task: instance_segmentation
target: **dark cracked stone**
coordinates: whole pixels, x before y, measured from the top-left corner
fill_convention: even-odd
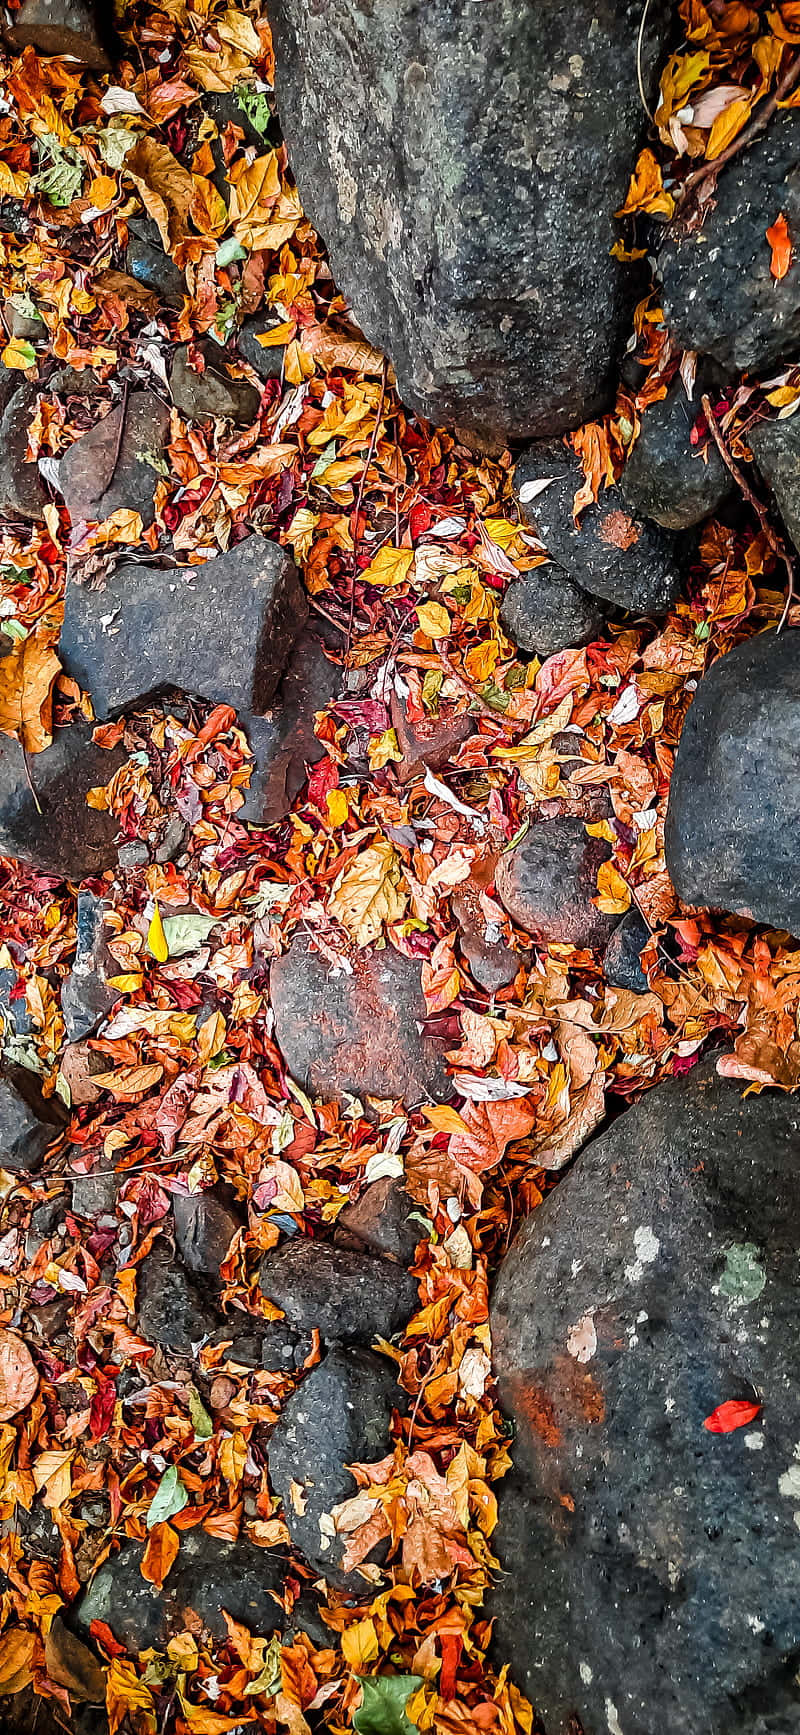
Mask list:
[[[592,901],[597,895],[597,869],[612,856],[609,844],[588,834],[583,820],[577,817],[562,817],[532,824],[520,843],[502,857],[495,878],[497,897],[514,922],[544,944],[558,942],[594,949],[605,944],[618,918],[602,913]]]
[[[800,1556],[798,1438],[798,1274],[795,1223],[800,1127],[797,1101],[777,1093],[749,1098],[706,1065],[650,1093],[592,1144],[524,1226],[501,1270],[492,1305],[492,1338],[503,1407],[516,1423],[514,1480],[501,1497],[501,1521],[491,1543],[504,1568],[492,1600],[497,1648],[553,1735],[565,1735],[574,1714],[587,1735],[651,1735],[655,1726],[671,1735],[702,1729],[707,1735],[788,1735],[800,1726],[800,1605],[796,1592]],[[703,1424],[720,1404],[739,1399],[764,1408],[729,1434],[711,1432]]]
[[[331,1509],[358,1492],[348,1465],[355,1462],[375,1462],[391,1450],[390,1427],[392,1409],[399,1406],[400,1396],[391,1364],[365,1349],[339,1349],[332,1350],[310,1373],[285,1404],[268,1444],[269,1474],[274,1492],[280,1497],[293,1544],[319,1573],[344,1588],[368,1590],[357,1572],[346,1574],[342,1571],[343,1538],[336,1534]]]
[[[138,1268],[137,1285],[137,1314],[139,1331],[148,1342],[165,1347],[187,1357],[192,1355],[196,1346],[219,1328],[220,1317],[207,1293],[207,1285],[197,1286],[187,1274],[177,1255],[160,1239]]]
[[[800,337],[800,274],[793,268],[778,282],[770,273],[771,250],[765,238],[765,230],[783,211],[791,237],[800,234],[800,117],[791,109],[774,115],[762,137],[725,167],[719,176],[712,204],[701,229],[671,236],[658,255],[658,271],[663,288],[662,303],[666,321],[678,346],[712,356],[725,369],[735,373],[772,367],[782,356],[793,360]]]
[[[501,439],[560,433],[599,412],[610,399],[615,357],[627,325],[636,278],[609,255],[617,233],[613,213],[624,197],[643,122],[637,83],[638,0],[608,0],[600,10],[592,0],[505,0],[467,10],[456,0],[376,0],[368,6],[319,0],[270,0],[281,123],[306,212],[329,246],[334,276],[371,341],[389,354],[396,368],[402,398],[437,423],[455,423]],[[647,87],[666,41],[671,8],[658,2],[649,9],[641,58]]]
[[[691,444],[691,431],[702,410],[700,400],[704,386],[701,378],[691,403],[679,377],[664,399],[649,406],[644,413],[640,433],[626,463],[619,486],[625,500],[634,513],[650,518],[668,530],[679,531],[690,528],[717,510],[732,488],[732,479],[712,439],[706,438],[704,454]]]
[[[403,956],[390,946],[379,952],[361,950],[355,954],[349,975],[344,969],[334,975],[328,960],[303,937],[297,937],[284,955],[272,961],[270,971],[270,994],[275,1020],[276,1038],[289,1071],[308,1091],[331,1098],[347,1094],[403,1099],[410,1105],[431,1099],[439,1100],[450,1094],[442,1052],[434,1040],[420,1033],[418,1025],[427,1017],[418,961]]]
[[[64,1106],[59,1097],[44,1098],[36,1075],[21,1066],[4,1066],[0,1071],[0,1167],[12,1173],[35,1172],[41,1167],[46,1151],[63,1130],[67,1117]]]
[[[85,0],[26,0],[8,34],[17,50],[32,45],[41,55],[64,57],[92,70],[107,71],[111,65],[99,36],[93,10]]]
[[[275,1550],[262,1549],[243,1539],[233,1542],[214,1538],[200,1527],[180,1532],[180,1550],[160,1592],[140,1575],[141,1545],[125,1542],[118,1553],[104,1562],[74,1610],[78,1631],[88,1635],[93,1619],[107,1624],[116,1638],[135,1654],[150,1647],[163,1650],[171,1637],[188,1629],[196,1633],[199,1625],[220,1643],[228,1636],[223,1610],[255,1633],[269,1635],[286,1622],[282,1609],[271,1592],[279,1594],[285,1563]]]
[[[718,660],[700,683],[684,724],[671,781],[665,830],[666,865],[679,896],[687,903],[721,908],[800,936],[800,859],[797,847],[800,775],[800,635],[790,630],[779,637],[773,631],[747,640]]]
[[[270,1251],[262,1258],[258,1283],[264,1295],[282,1309],[290,1326],[305,1335],[317,1328],[325,1341],[370,1344],[378,1337],[390,1337],[405,1325],[417,1302],[417,1287],[414,1279],[395,1262],[368,1252],[303,1238]]]
[[[0,735],[0,853],[28,863],[42,873],[75,881],[101,874],[115,863],[116,820],[110,814],[88,807],[86,797],[91,788],[107,784],[126,757],[123,748],[106,750],[93,743],[89,725],[75,724],[56,731],[52,744],[41,753],[28,757],[26,771],[22,748],[16,739]]]
[[[246,720],[246,732],[254,763],[243,806],[236,812],[239,820],[266,826],[276,823],[285,817],[308,775],[308,768],[322,759],[325,749],[313,730],[316,713],[325,709],[339,694],[342,683],[342,668],[330,660],[318,638],[305,628],[297,639],[270,711],[266,716],[252,715]]]
[[[145,527],[153,521],[155,490],[169,427],[169,411],[159,398],[149,391],[137,391],[121,402],[89,430],[77,439],[59,461],[59,486],[74,527],[93,521],[103,521],[116,511],[123,509],[139,512]]]
[[[226,1255],[233,1236],[241,1226],[241,1219],[226,1201],[211,1191],[192,1194],[174,1194],[172,1199],[177,1246],[184,1263],[193,1275],[209,1277],[220,1283],[220,1266]]]
[[[651,937],[651,930],[639,910],[631,909],[622,919],[614,930],[605,949],[603,960],[604,973],[608,981],[613,985],[635,993],[645,993],[648,989],[648,981],[641,964],[641,953]]]
[[[775,419],[763,422],[748,432],[748,440],[758,467],[774,491],[778,506],[789,534],[796,548],[800,548],[800,425],[795,416],[784,420]]]
[[[206,367],[201,373],[191,363],[188,345],[176,348],[170,378],[170,388],[174,402],[182,415],[190,419],[225,418],[240,426],[250,426],[258,414],[261,393],[247,381],[233,379],[227,372],[220,348],[213,339],[197,347]]]
[[[307,613],[307,602],[293,561],[277,544],[255,534],[199,566],[165,569],[130,562],[116,567],[100,590],[77,584],[68,585],[59,650],[63,666],[91,695],[97,716],[106,716],[170,685],[232,706],[238,711],[262,711],[271,701],[282,675],[287,656]]]
[[[105,933],[106,904],[87,888],[78,893],[76,953],[71,972],[64,980],[61,987],[61,1007],[69,1042],[75,1042],[90,1034],[107,1014],[119,996],[118,992],[108,986],[107,975],[119,974],[119,967],[107,949]]]
[[[11,518],[19,517],[37,521],[42,519],[47,497],[37,463],[26,458],[29,425],[35,411],[40,386],[24,381],[9,396],[0,419],[0,509]]]
[[[601,635],[603,628],[603,617],[597,602],[554,565],[534,570],[509,585],[500,610],[501,624],[514,645],[523,652],[546,658],[567,647],[587,644]]]
[[[374,1254],[392,1259],[407,1267],[413,1259],[418,1242],[424,1238],[424,1230],[419,1218],[411,1219],[416,1208],[413,1201],[399,1180],[387,1176],[368,1185],[358,1199],[344,1208],[336,1219],[334,1241],[337,1246],[365,1249]]]
[[[677,598],[680,580],[675,561],[674,538],[661,528],[632,513],[617,484],[601,490],[597,503],[591,503],[582,511],[577,526],[573,517],[573,501],[585,479],[579,457],[565,446],[533,448],[518,461],[514,474],[514,486],[524,515],[552,557],[578,587],[607,602],[637,613],[663,614]],[[531,484],[547,479],[548,485],[531,497]]]
[[[258,340],[259,334],[265,334],[270,328],[270,321],[263,316],[258,316],[244,322],[236,337],[236,345],[238,352],[262,381],[281,378],[283,372],[285,355],[285,345],[262,345]]]

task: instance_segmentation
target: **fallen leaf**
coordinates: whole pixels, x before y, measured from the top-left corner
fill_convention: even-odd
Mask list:
[[[150,1514],[148,1514],[148,1525],[150,1533],[140,1566],[141,1575],[157,1589],[161,1590],[179,1551],[179,1537],[177,1532],[167,1521],[150,1524]]]
[[[27,752],[36,754],[46,748],[52,739],[52,694],[54,683],[61,670],[60,662],[51,644],[32,634],[0,658],[0,732],[16,737]]]
[[[717,1406],[705,1420],[703,1426],[706,1431],[717,1434],[729,1433],[749,1424],[758,1416],[762,1408],[760,1404],[745,1400],[729,1400]]]
[[[25,1409],[35,1394],[38,1387],[39,1377],[32,1359],[23,1341],[14,1332],[0,1329],[0,1422],[5,1422]]]
[[[148,947],[152,955],[158,961],[163,963],[168,961],[170,954],[158,903],[156,902],[148,928],[147,939]]]
[[[16,1625],[7,1629],[0,1637],[0,1694],[13,1694],[23,1691],[33,1679],[33,1661],[36,1648],[36,1634]]]
[[[770,273],[776,281],[781,281],[788,273],[792,260],[793,249],[785,215],[782,211],[774,222],[766,231],[766,238],[771,248]]]
[[[392,588],[404,583],[408,577],[415,556],[412,549],[394,547],[387,545],[382,548],[366,568],[358,574],[360,580],[369,584],[386,588]]]
[[[341,922],[359,947],[367,946],[380,938],[384,923],[399,921],[405,912],[408,897],[400,887],[401,867],[393,846],[387,838],[378,838],[349,865],[336,880],[328,908],[330,915]]]
[[[195,184],[191,173],[183,167],[168,146],[149,136],[138,137],[123,159],[123,171],[136,185],[146,210],[156,223],[166,250],[171,251],[189,234],[189,214],[195,194]]]

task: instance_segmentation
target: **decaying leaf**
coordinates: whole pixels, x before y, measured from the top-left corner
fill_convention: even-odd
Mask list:
[[[328,907],[329,914],[341,922],[358,946],[368,946],[381,936],[384,924],[401,920],[407,904],[407,895],[403,887],[401,867],[394,848],[387,838],[378,838],[337,877]]]
[[[61,666],[53,646],[34,633],[0,657],[0,731],[17,738],[28,753],[42,752],[52,740],[52,694]]]
[[[31,1356],[21,1338],[10,1330],[0,1330],[0,1422],[4,1422],[17,1415],[30,1403],[38,1388],[39,1377]]]

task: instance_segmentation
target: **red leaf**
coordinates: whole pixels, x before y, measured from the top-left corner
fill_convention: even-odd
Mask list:
[[[785,215],[782,211],[773,224],[766,231],[766,237],[772,249],[770,271],[775,281],[780,281],[786,276],[792,261],[792,244]]]
[[[717,1406],[705,1420],[703,1426],[708,1432],[721,1434],[731,1432],[752,1422],[759,1415],[762,1405],[745,1400],[730,1400]]]
[[[339,770],[336,762],[326,755],[315,766],[308,779],[308,800],[324,814],[326,813],[326,795],[339,786]]]

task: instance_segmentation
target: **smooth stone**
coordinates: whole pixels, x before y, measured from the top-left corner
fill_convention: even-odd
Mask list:
[[[691,431],[702,411],[701,394],[707,387],[702,378],[697,382],[694,399],[690,402],[679,377],[665,398],[649,406],[643,414],[640,433],[627,459],[620,483],[622,495],[635,514],[649,518],[670,531],[688,530],[716,511],[732,490],[733,481],[710,434],[705,438],[705,456],[691,444]]]
[[[604,946],[618,918],[602,913],[592,901],[597,895],[597,875],[599,867],[611,858],[611,847],[602,839],[589,836],[583,819],[568,816],[534,823],[516,846],[501,857],[495,879],[497,898],[514,921],[542,944],[557,942],[592,950]]]
[[[647,993],[649,984],[641,964],[641,952],[651,938],[651,930],[638,910],[632,909],[624,916],[612,933],[603,956],[603,966],[606,979],[614,986],[636,993]]]
[[[555,565],[536,569],[508,585],[500,611],[500,620],[506,634],[520,651],[546,658],[569,646],[582,646],[601,636],[603,629],[603,616],[595,601]]]
[[[523,515],[554,560],[580,588],[611,604],[641,614],[663,614],[677,598],[680,582],[675,562],[674,538],[663,529],[631,512],[618,485],[602,488],[597,503],[592,502],[581,512],[578,526],[573,519],[573,499],[585,480],[578,456],[564,446],[531,449],[518,461],[514,473],[514,486]],[[525,496],[528,485],[548,478],[548,485],[528,501]]]
[[[24,1067],[12,1065],[0,1067],[0,1167],[12,1173],[34,1173],[41,1168],[46,1152],[63,1130],[68,1115],[59,1097],[44,1098],[37,1076]]]
[[[82,1217],[93,1220],[99,1216],[113,1216],[116,1210],[118,1187],[120,1177],[106,1167],[99,1172],[84,1175],[72,1174],[71,1179],[71,1207],[73,1212]]]
[[[274,345],[264,346],[258,342],[258,335],[270,329],[270,322],[262,315],[245,321],[236,336],[236,345],[238,352],[263,382],[282,378],[285,356],[285,345]]]
[[[262,1293],[283,1311],[290,1326],[305,1335],[318,1328],[324,1341],[370,1345],[377,1337],[390,1337],[404,1326],[417,1303],[417,1287],[413,1278],[392,1260],[376,1256],[361,1249],[351,1249],[303,1237],[266,1253],[260,1265],[259,1284]]]
[[[115,864],[117,822],[110,814],[88,807],[86,797],[91,788],[107,784],[127,756],[121,747],[105,750],[91,740],[91,727],[80,722],[57,730],[50,746],[41,753],[27,757],[27,769],[37,795],[31,794],[22,747],[16,739],[0,735],[0,852],[25,862],[42,874],[75,882],[101,874]]]
[[[205,370],[200,372],[192,366],[188,346],[179,347],[175,352],[170,377],[170,389],[177,408],[187,419],[226,418],[241,426],[248,426],[254,422],[259,411],[260,394],[248,381],[232,379],[226,372],[221,347],[212,340],[197,347],[205,363]]]
[[[155,513],[154,496],[158,478],[157,464],[162,461],[169,428],[169,410],[153,393],[145,390],[133,392],[69,447],[59,462],[59,485],[74,528],[89,522],[102,522],[120,509],[138,512],[145,528],[152,523]]]
[[[481,899],[482,886],[473,878],[461,882],[454,888],[451,899],[453,915],[459,927],[458,944],[474,980],[487,993],[494,994],[511,984],[526,961],[526,955],[517,952],[507,945],[496,922],[484,912]]]

